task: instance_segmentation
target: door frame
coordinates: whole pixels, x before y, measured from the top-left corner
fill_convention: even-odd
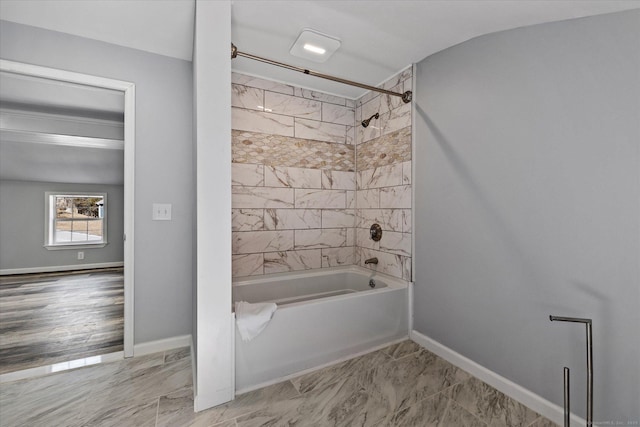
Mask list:
[[[124,96],[124,237],[124,357],[132,357],[134,350],[134,206],[135,130],[135,83],[129,82],[35,65],[0,59],[0,71],[29,76],[37,77],[119,91],[123,92]]]

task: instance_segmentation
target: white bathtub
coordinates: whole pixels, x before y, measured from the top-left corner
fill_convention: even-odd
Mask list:
[[[302,371],[329,363],[408,336],[408,282],[355,266],[350,267],[271,275],[234,281],[233,301],[261,302],[272,301],[278,303],[278,308],[269,324],[261,334],[249,342],[242,341],[236,326],[235,350],[236,388],[238,392],[250,390]],[[369,286],[370,279],[375,281],[375,289]]]

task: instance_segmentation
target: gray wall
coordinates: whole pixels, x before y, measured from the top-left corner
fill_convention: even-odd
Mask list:
[[[193,237],[193,207],[195,203],[194,180],[192,172],[192,62],[175,59],[74,36],[3,21],[0,27],[0,58],[133,82],[136,86],[135,229],[135,342],[139,343],[191,333],[191,312]],[[172,221],[151,221],[152,202],[173,204]]]
[[[562,407],[562,366],[572,367],[572,410],[583,417],[585,413],[585,327],[549,322],[548,314],[587,317],[594,319],[595,421],[640,421],[640,223],[640,157],[640,11],[635,11],[534,26],[479,37],[428,57],[418,64],[416,96],[416,248],[415,329]]]
[[[30,268],[77,265],[123,261],[123,186],[109,185],[67,184],[23,181],[0,180],[0,252],[0,269]],[[107,236],[108,244],[102,248],[59,250],[48,250],[44,248],[45,208],[45,195],[46,191],[65,192],[107,192]],[[84,260],[77,260],[77,250],[82,250],[86,256]]]

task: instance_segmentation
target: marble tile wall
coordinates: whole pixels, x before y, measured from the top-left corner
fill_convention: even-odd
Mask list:
[[[351,100],[265,80],[232,72],[232,123],[235,130],[283,136],[316,141],[352,145],[355,139],[354,116],[355,103]]]
[[[412,242],[411,157],[411,104],[404,104],[400,98],[371,92],[356,101],[356,124],[378,112],[381,116],[377,120],[373,119],[367,128],[358,125],[356,135],[356,264],[408,280],[412,280],[411,261]],[[412,90],[411,67],[380,85],[386,89],[401,92]],[[377,243],[369,238],[369,228],[374,223],[379,223],[383,231],[382,239]],[[374,257],[378,258],[378,265],[364,265],[365,260]]]
[[[411,281],[412,232],[411,227],[411,104],[404,104],[399,97],[369,93],[355,101],[235,73],[232,77],[232,136],[233,276],[239,277],[364,263],[367,258],[378,257],[379,264],[366,267]],[[411,68],[382,83],[381,87],[400,92],[411,90]],[[384,228],[381,242],[372,242],[368,230],[375,221]],[[377,112],[381,115],[366,130],[359,123]]]
[[[235,73],[232,79],[232,255],[233,277],[239,277],[355,264],[356,185],[355,162],[355,103],[351,100]]]

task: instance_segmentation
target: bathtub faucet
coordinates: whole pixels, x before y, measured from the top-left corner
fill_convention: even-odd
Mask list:
[[[377,257],[373,257],[375,258],[371,258],[364,261],[365,265],[369,264],[373,264],[377,265],[378,264],[378,260]]]

